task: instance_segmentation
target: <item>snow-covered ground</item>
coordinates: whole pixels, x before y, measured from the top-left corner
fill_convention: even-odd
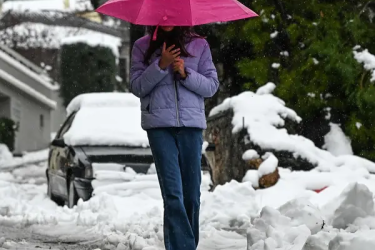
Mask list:
[[[29,153],[25,152],[22,157],[14,157],[7,147],[3,144],[0,143],[0,171],[2,171],[11,170],[19,167],[23,167],[23,166],[47,161],[48,157],[48,149],[38,151]]]
[[[315,170],[308,172],[294,172],[284,169],[279,169],[281,178],[275,187],[263,190],[254,190],[250,182],[239,183],[234,181],[218,187],[212,192],[207,192],[210,179],[208,175],[203,175],[201,207],[201,243],[198,249],[246,249],[249,240],[251,250],[275,249],[280,250],[324,250],[375,249],[375,213],[374,208],[375,176],[369,174],[367,169],[359,167],[355,169],[343,166],[327,172]],[[126,172],[127,178],[120,183],[97,187],[93,198],[87,202],[80,201],[76,208],[59,207],[49,200],[46,194],[47,188],[44,177],[46,162],[8,172],[0,173],[0,224],[30,228],[36,233],[63,241],[91,241],[100,242],[102,249],[163,249],[162,237],[162,202],[156,176],[151,170],[149,175],[137,175],[131,171]],[[108,171],[100,174],[102,179],[113,180],[113,176],[120,173]],[[312,191],[328,187],[319,193]]]
[[[232,107],[234,114],[232,122],[234,133],[244,125],[247,129],[252,142],[267,148],[289,151],[315,164],[316,168],[308,172],[291,171],[284,168],[279,168],[280,179],[276,185],[268,189],[256,190],[258,178],[273,171],[278,166],[278,160],[273,154],[267,153],[261,156],[254,149],[243,153],[243,159],[263,157],[264,161],[258,170],[249,170],[242,183],[234,181],[217,187],[214,192],[209,192],[210,176],[203,174],[200,224],[201,222],[201,239],[199,250],[230,250],[234,249],[265,250],[375,250],[375,212],[374,205],[375,179],[375,164],[352,154],[350,142],[338,125],[332,124],[331,131],[325,138],[327,151],[317,148],[310,140],[298,135],[290,135],[283,127],[286,117],[297,122],[301,119],[294,111],[286,107],[283,101],[272,95],[275,85],[270,83],[254,92],[245,92],[238,96],[229,98],[211,112],[212,115]],[[162,219],[163,205],[155,172],[152,167],[147,175],[140,175],[129,169],[124,172],[114,165],[95,165],[94,196],[87,202],[79,201],[77,206],[72,209],[58,206],[49,200],[46,194],[47,187],[45,177],[47,151],[26,154],[23,158],[14,158],[3,147],[0,156],[0,165],[8,166],[7,171],[0,172],[0,225],[16,226],[30,230],[38,234],[65,242],[93,242],[100,245],[100,249],[112,249],[153,250],[163,249]],[[109,108],[108,96],[102,93],[102,97],[90,94],[94,98],[78,98],[68,107],[68,111],[101,108]],[[92,142],[101,141],[104,134],[98,133],[99,137],[92,137],[92,133],[83,133],[81,129],[69,131],[64,137],[67,141],[90,138]],[[135,138],[127,136],[119,137],[125,144],[129,138],[138,146],[145,144],[147,138],[136,123],[130,123],[131,127],[137,127],[139,133]],[[120,95],[114,96],[112,104],[129,106],[132,102]],[[121,135],[122,123],[110,123],[119,125],[118,129],[110,130],[116,135]],[[96,127],[108,132],[110,128],[103,125]],[[11,170],[11,166],[24,166]]]

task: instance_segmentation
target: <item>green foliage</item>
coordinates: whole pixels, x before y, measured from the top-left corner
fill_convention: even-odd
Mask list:
[[[8,147],[10,151],[13,151],[14,149],[15,139],[16,133],[18,130],[18,125],[12,120],[8,118],[2,117],[0,119],[0,143],[4,144]]]
[[[116,59],[111,49],[104,47],[92,47],[83,43],[74,43],[76,44],[63,45],[61,50],[60,61],[61,84],[60,93],[63,99],[63,103],[66,107],[72,99],[79,94],[91,92],[108,92],[113,91],[116,87],[116,78],[117,70]]]
[[[375,161],[375,128],[372,123],[375,119],[375,90],[374,83],[370,83],[370,74],[355,59],[353,55],[353,47],[358,45],[369,50],[370,53],[375,54],[375,18],[369,14],[373,12],[367,0],[349,1],[335,1],[319,0],[305,1],[295,0],[283,1],[258,0],[252,2],[252,8],[260,14],[259,18],[249,19],[242,27],[242,32],[247,40],[252,46],[252,58],[242,58],[236,65],[239,72],[245,80],[241,83],[244,89],[254,90],[265,83],[271,81],[277,84],[276,94],[280,97],[306,121],[316,120],[318,116],[327,123],[332,122],[341,124],[344,131],[352,140],[353,151],[357,154]],[[227,26],[225,34],[233,39],[241,33],[232,31],[236,28]],[[311,124],[304,122],[302,131],[310,131],[317,130]],[[277,69],[270,67],[274,63],[280,63],[281,67]],[[325,118],[327,108],[331,108],[330,115]],[[270,37],[272,33],[278,32],[277,36]],[[284,51],[288,51],[288,56],[284,55]]]
[[[97,9],[98,7],[106,2],[105,0],[90,0],[91,4],[94,9]]]

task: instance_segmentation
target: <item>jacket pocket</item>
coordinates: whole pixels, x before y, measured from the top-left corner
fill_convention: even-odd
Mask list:
[[[149,103],[148,108],[148,112],[151,113],[153,112],[152,105],[153,107],[152,103],[153,105],[153,98],[154,100],[153,96],[154,98],[154,94],[153,90],[150,94]]]
[[[142,98],[141,97],[140,103],[141,101],[141,111],[148,111],[149,109],[150,100],[150,96],[146,96]]]

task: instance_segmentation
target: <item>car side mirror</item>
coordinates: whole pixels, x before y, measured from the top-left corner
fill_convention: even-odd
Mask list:
[[[66,146],[65,141],[64,143],[64,139],[60,138],[58,139],[54,139],[51,143],[51,145],[56,147],[60,147],[62,148]]]

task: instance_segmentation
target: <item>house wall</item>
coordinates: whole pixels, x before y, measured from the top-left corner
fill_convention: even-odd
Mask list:
[[[0,92],[4,95],[10,97],[10,118],[19,122],[19,130],[17,133],[14,153],[21,153],[24,151],[33,151],[43,149],[48,147],[50,141],[51,127],[51,109],[43,104],[32,98],[25,93],[17,89],[7,82],[0,78]],[[43,124],[41,124],[41,115],[43,118]]]
[[[9,64],[6,60],[2,59],[0,61],[0,68],[9,74],[13,76],[21,81],[25,83],[37,91],[46,96],[49,97],[51,96],[51,89],[48,88],[38,81],[31,77],[26,73],[22,70],[25,70],[24,67],[17,62],[18,68],[13,65]],[[8,55],[3,56],[9,58],[13,61],[14,59]],[[4,52],[0,51],[0,53],[6,54]],[[35,73],[39,78],[40,76]],[[26,68],[26,70],[30,71],[30,70]]]
[[[59,50],[54,48],[25,48],[13,47],[12,49],[14,50],[27,59],[42,68],[42,64],[47,65],[51,67],[51,69],[47,71],[50,77],[54,80],[58,82],[59,82]]]
[[[58,82],[60,81],[59,60],[59,50],[51,48],[26,48],[28,49],[20,48],[12,48],[17,52],[35,64],[39,66],[42,64],[50,66],[50,70],[47,71],[49,75],[54,81]],[[61,125],[64,121],[66,117],[66,110],[62,103],[62,99],[59,95],[59,89],[51,92],[50,98],[55,101],[57,105],[56,109],[52,111],[51,126],[52,132],[57,132]]]
[[[11,105],[10,98],[7,96],[2,94],[0,90],[0,117],[5,117],[9,118],[11,114],[10,109],[11,111]]]

